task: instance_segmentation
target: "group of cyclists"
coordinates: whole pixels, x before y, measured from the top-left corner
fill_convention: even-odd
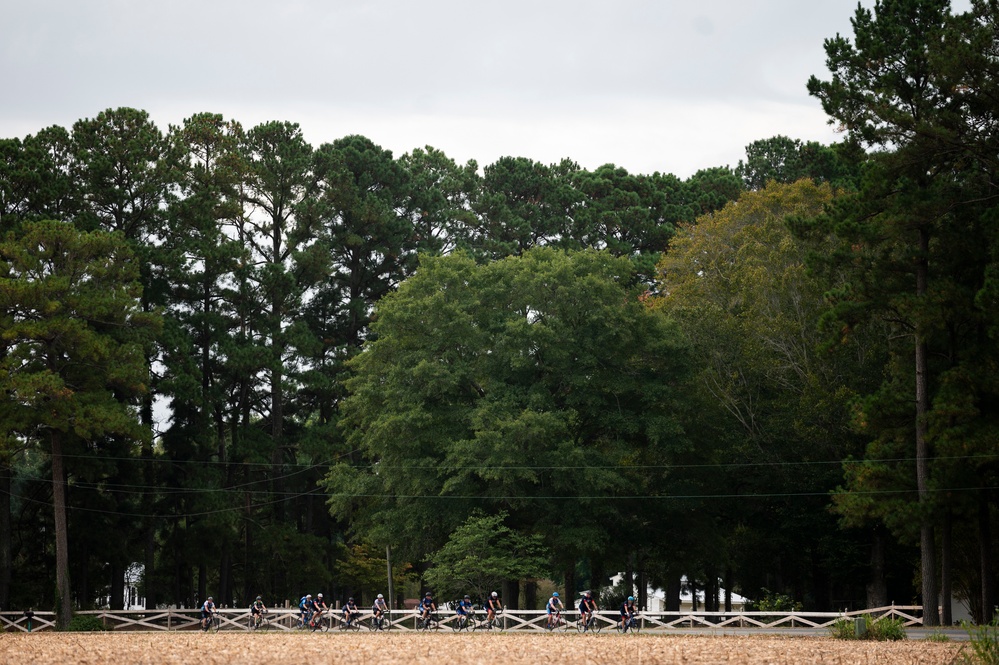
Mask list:
[[[588,632],[595,629],[595,614],[598,609],[595,599],[590,591],[586,591],[581,598],[577,609],[580,616],[579,625],[582,632]],[[630,629],[637,630],[637,622],[638,610],[633,596],[628,596],[619,609],[618,627],[623,634]],[[546,629],[551,630],[558,628],[564,621],[561,616],[564,608],[558,592],[553,592],[546,605],[547,618]]]
[[[300,614],[299,627],[316,627],[316,622],[323,620],[330,609],[323,599],[323,594],[319,592],[315,598],[310,594],[302,597],[299,604]],[[350,628],[355,626],[361,615],[361,611],[351,596],[341,609],[341,620],[345,628]],[[376,629],[381,629],[388,606],[383,595],[379,593],[370,610],[373,624]]]
[[[474,605],[470,596],[466,594],[463,599],[459,600],[455,605],[455,611],[458,616],[458,628],[471,627],[475,616]],[[503,608],[498,592],[493,591],[487,598],[482,607],[486,612],[486,617],[482,628],[492,628],[498,614]],[[438,609],[431,592],[427,592],[418,606],[420,614],[419,622],[422,627],[426,627],[433,619],[434,614]]]
[[[302,597],[299,604],[300,616],[298,626],[316,628],[316,622],[324,620],[330,609],[319,592],[314,598],[310,593]],[[594,615],[598,608],[591,591],[583,593],[577,608],[580,616],[579,624],[583,633],[596,628]],[[633,596],[629,596],[620,606],[618,627],[622,633],[638,628],[636,621],[638,613]],[[565,623],[561,616],[565,608],[558,592],[553,592],[546,605],[547,621],[545,627],[552,631]],[[438,609],[431,592],[427,592],[417,607],[421,626],[426,626],[433,620]],[[498,614],[503,608],[498,593],[493,591],[482,605],[486,615],[484,627],[492,627]],[[460,627],[464,627],[474,620],[474,606],[469,594],[454,605]],[[373,626],[378,629],[382,628],[388,606],[382,594],[378,594],[370,610]],[[352,596],[341,609],[341,619],[345,627],[352,627],[360,618],[361,612]],[[210,595],[201,607],[201,628],[206,631],[218,608]],[[252,628],[258,627],[267,611],[261,596],[257,596],[250,608]]]

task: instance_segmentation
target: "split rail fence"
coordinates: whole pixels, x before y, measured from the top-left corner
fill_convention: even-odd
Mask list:
[[[638,615],[639,632],[666,634],[676,629],[693,628],[752,628],[787,630],[799,628],[819,629],[832,627],[838,620],[851,620],[871,614],[872,618],[887,617],[903,621],[905,626],[922,626],[922,606],[892,606],[848,612],[643,612]],[[95,610],[76,612],[78,616],[94,616],[110,631],[166,631],[199,630],[201,612],[197,609],[148,609],[144,610]],[[494,628],[505,631],[530,632],[546,632],[547,615],[545,611],[531,610],[506,610],[497,617]],[[21,612],[0,612],[0,628],[4,631],[49,631],[55,629],[55,614],[51,612],[34,612],[30,619]],[[269,610],[261,629],[267,631],[299,631],[299,611],[295,608],[277,608]],[[219,609],[222,631],[250,631],[250,613],[243,609]],[[417,615],[411,610],[390,611],[385,629],[404,631],[417,631]],[[600,611],[595,616],[601,630],[613,632],[617,628],[618,612]],[[452,611],[438,613],[440,620],[435,629],[451,631],[458,617]],[[565,631],[577,632],[578,612],[563,613]],[[333,632],[341,629],[340,613],[334,610],[330,612]],[[359,621],[369,626],[370,613],[364,613]],[[480,620],[483,616],[481,610],[477,615]]]

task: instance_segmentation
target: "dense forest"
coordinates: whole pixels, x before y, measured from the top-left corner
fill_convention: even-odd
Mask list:
[[[999,471],[999,13],[996,0],[974,0],[968,13],[952,14],[947,0],[882,0],[854,15],[854,36],[826,40],[829,73],[807,83],[844,139],[830,146],[778,136],[753,142],[738,166],[707,168],[684,180],[665,173],[633,174],[611,163],[590,171],[567,159],[549,166],[521,156],[461,165],[430,146],[397,157],[361,135],[311,147],[294,122],[269,122],[247,129],[235,120],[203,112],[163,131],[143,111],[124,107],[0,144],[0,608],[56,608],[65,622],[74,608],[124,606],[126,585],[136,585],[147,606],[193,606],[211,594],[222,606],[246,606],[259,593],[274,604],[319,591],[335,600],[384,593],[390,557],[397,599],[428,587],[444,595],[501,589],[507,606],[538,607],[542,593],[600,590],[606,603],[634,585],[643,605],[648,584],[666,590],[669,607],[678,608],[681,583],[705,591],[704,610],[726,608],[726,588],[761,604],[822,610],[919,603],[928,625],[950,621],[951,598],[961,600],[981,622],[995,614]]]

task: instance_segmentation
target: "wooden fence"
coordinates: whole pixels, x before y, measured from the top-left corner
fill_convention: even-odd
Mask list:
[[[837,621],[865,616],[901,619],[906,627],[922,626],[922,606],[893,606],[849,612],[729,612],[639,613],[638,626],[641,632],[666,634],[676,629],[691,628],[751,628],[788,630],[803,628],[819,629],[832,627]],[[199,630],[200,611],[196,609],[149,609],[120,611],[98,610],[76,612],[76,616],[93,616],[100,620],[107,631],[160,631]],[[548,617],[544,611],[530,610],[506,610],[498,616],[495,627],[503,631],[545,632]],[[55,629],[55,614],[51,612],[35,612],[30,619],[21,612],[0,612],[0,629],[7,631],[43,631]],[[300,630],[298,608],[278,608],[269,610],[262,630],[289,631]],[[250,627],[250,613],[242,609],[219,609],[222,631],[248,631]],[[412,632],[417,629],[416,614],[412,611],[390,611],[387,629]],[[600,629],[613,631],[617,625],[618,613],[613,611],[600,611],[595,615]],[[438,629],[451,630],[458,616],[447,611],[439,613]],[[577,630],[578,613],[570,611],[563,614],[565,622],[562,628],[573,632]],[[343,628],[339,611],[331,610],[330,615],[334,632]],[[362,625],[367,628],[370,613],[365,612],[361,618]],[[479,610],[477,617],[482,620],[485,614]]]

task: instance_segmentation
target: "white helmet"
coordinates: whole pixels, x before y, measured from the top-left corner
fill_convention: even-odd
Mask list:
[[[306,598],[311,600],[312,596],[311,594],[307,594]]]
[[[491,595],[493,598],[497,598],[498,597],[498,593],[494,591]]]
[[[382,599],[384,598],[383,594],[378,593],[380,594],[377,595],[377,599]]]
[[[323,598],[323,594],[322,593],[318,593],[317,597],[319,598]]]

